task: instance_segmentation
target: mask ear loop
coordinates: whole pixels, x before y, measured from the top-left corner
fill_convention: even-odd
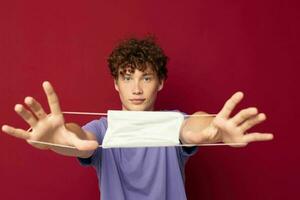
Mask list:
[[[78,115],[92,115],[103,116],[107,116],[107,113],[102,113],[86,112],[75,112],[65,111],[61,113],[65,114]],[[216,116],[216,114],[203,114],[199,115],[183,115],[186,117],[205,117]]]
[[[204,143],[202,144],[184,144],[172,145],[166,146],[168,145],[160,146],[148,146],[151,147],[165,147],[180,146],[184,147],[203,146],[227,146],[242,145],[246,145],[246,143]],[[65,145],[51,143],[39,141],[29,140],[27,140],[28,142],[36,144],[42,144],[57,147],[67,148],[72,149],[76,149],[76,147]],[[80,112],[64,111],[63,114],[76,115],[91,115],[102,116],[106,116],[109,114],[105,113],[86,112]],[[189,117],[209,117],[216,116],[216,114],[202,114],[200,115],[184,115],[182,116]],[[32,127],[31,127],[26,131],[29,132],[32,130]],[[132,147],[121,147],[124,148],[134,148]],[[119,147],[110,147],[113,148],[121,148]],[[99,145],[100,148],[102,148],[102,145]]]

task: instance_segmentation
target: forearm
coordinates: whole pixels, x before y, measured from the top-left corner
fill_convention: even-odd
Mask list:
[[[51,150],[58,154],[65,156],[75,157],[86,158],[90,157],[93,153],[95,151],[82,151],[75,149],[69,149],[62,147],[51,147],[50,150]]]
[[[50,151],[51,150],[61,155],[74,157],[78,157],[85,158],[89,157],[93,154],[94,150],[92,151],[82,151],[75,149],[71,149],[60,147],[50,147]],[[86,140],[96,140],[96,137],[91,133],[85,131],[78,125],[74,123],[66,123],[65,126],[68,130],[74,133],[79,139]],[[67,143],[66,145],[68,145]]]

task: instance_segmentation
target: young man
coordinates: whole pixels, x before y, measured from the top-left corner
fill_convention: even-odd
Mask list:
[[[62,155],[78,157],[81,164],[94,166],[99,180],[99,188],[101,192],[101,199],[118,200],[133,199],[154,200],[179,200],[186,199],[184,184],[184,166],[188,158],[196,152],[196,147],[187,147],[115,148],[109,149],[97,148],[102,143],[107,127],[107,118],[103,117],[89,123],[82,127],[73,123],[65,123],[57,96],[49,82],[44,82],[43,87],[46,94],[52,115],[47,115],[40,104],[33,97],[26,97],[24,102],[28,106],[29,110],[19,104],[15,105],[15,110],[32,128],[31,132],[5,125],[1,127],[3,131],[13,136],[27,140],[33,146],[40,149],[49,149]],[[115,89],[118,91],[122,105],[122,110],[133,111],[154,111],[155,102],[158,92],[163,89],[164,83],[167,77],[167,58],[162,50],[152,38],[137,39],[133,38],[121,42],[113,51],[108,60],[109,67],[114,80]],[[230,114],[243,97],[243,93],[237,92],[227,101],[216,117],[193,117],[185,119],[181,126],[180,133],[180,142],[186,144],[214,143],[219,142],[244,144],[235,146],[245,146],[248,142],[271,140],[274,136],[270,134],[256,133],[246,134],[247,130],[266,119],[263,113],[259,114],[256,108],[244,109],[230,119]],[[29,140],[72,146],[77,149],[70,149],[41,144],[31,143]],[[198,111],[195,115],[206,113]]]

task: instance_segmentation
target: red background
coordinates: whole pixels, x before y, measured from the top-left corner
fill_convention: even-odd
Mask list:
[[[133,35],[142,36],[148,33],[154,33],[170,58],[169,66],[169,78],[157,101],[157,109],[180,109],[188,114],[200,110],[212,113],[218,112],[228,98],[239,89],[245,93],[245,98],[235,112],[249,106],[255,106],[269,118],[252,131],[273,132],[276,136],[272,142],[253,143],[245,148],[215,147],[203,147],[188,163],[186,169],[186,186],[189,199],[299,199],[299,151],[298,147],[299,133],[299,63],[299,3],[295,1],[274,0],[234,1],[209,0],[193,1],[94,1],[57,1],[12,0],[0,2],[0,47],[1,85],[0,124],[6,123],[27,129],[27,125],[13,111],[14,104],[21,103],[26,95],[32,95],[46,105],[46,100],[41,87],[42,80],[51,80],[59,95],[63,111],[76,111],[104,112],[110,109],[120,109],[120,103],[107,67],[106,59],[115,44],[122,38]],[[0,199],[87,199],[94,200],[99,199],[96,176],[92,168],[82,168],[74,158],[59,156],[52,152],[36,150],[22,141],[0,133]],[[83,124],[95,117],[67,116],[67,120]]]

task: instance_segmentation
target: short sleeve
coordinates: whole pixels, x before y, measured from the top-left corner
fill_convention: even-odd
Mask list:
[[[91,133],[94,134],[97,140],[98,144],[102,144],[103,139],[106,131],[107,129],[107,119],[104,117],[103,117],[98,120],[94,120],[82,126],[82,129]],[[98,147],[94,152],[91,157],[87,158],[82,158],[78,157],[78,159],[81,165],[84,166],[100,166],[101,164],[101,162],[102,148]]]
[[[178,149],[181,156],[184,161],[185,161],[191,156],[197,153],[198,149],[198,146],[189,147],[185,146],[180,146]],[[187,114],[178,110],[175,110],[183,114],[184,116],[185,121],[188,117],[189,116],[186,116]],[[181,141],[180,143],[182,144]]]

